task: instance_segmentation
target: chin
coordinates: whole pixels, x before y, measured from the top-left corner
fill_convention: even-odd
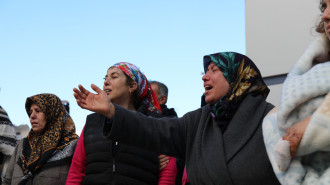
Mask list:
[[[212,101],[207,98],[205,98],[205,102],[208,104],[213,105],[214,104],[213,101]]]
[[[219,100],[209,99],[206,98],[205,101],[207,104],[213,105],[217,103],[218,101]]]
[[[33,130],[34,133],[39,134],[42,132],[38,130]]]

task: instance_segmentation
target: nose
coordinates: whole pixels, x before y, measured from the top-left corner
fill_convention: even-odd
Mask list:
[[[104,85],[109,85],[110,84],[110,80],[109,79],[111,78],[107,77],[109,78],[105,78],[104,83]]]
[[[30,119],[35,119],[36,118],[36,114],[33,110],[32,113],[30,115]]]
[[[322,15],[322,17],[321,17],[323,22],[328,22],[330,19],[330,11],[329,7],[326,7]]]
[[[209,80],[209,76],[207,72],[203,75],[202,80],[205,82]]]

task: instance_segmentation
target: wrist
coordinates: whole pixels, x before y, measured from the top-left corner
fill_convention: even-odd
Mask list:
[[[112,119],[115,114],[115,107],[113,103],[109,102],[109,108],[105,115],[108,119]]]

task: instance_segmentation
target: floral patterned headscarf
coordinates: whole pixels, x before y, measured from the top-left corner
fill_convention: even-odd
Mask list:
[[[74,149],[78,138],[78,136],[75,132],[75,126],[73,121],[67,112],[64,106],[61,101],[56,95],[50,94],[39,94],[27,98],[25,106],[29,118],[31,114],[30,111],[32,104],[38,105],[41,111],[45,114],[46,120],[46,125],[43,132],[40,134],[34,133],[32,129],[30,131],[27,137],[23,141],[23,148],[22,153],[18,161],[18,165],[23,169],[24,177],[20,184],[25,184],[30,177],[47,162],[52,161],[59,161],[73,156]]]
[[[140,71],[138,67],[132,64],[125,62],[121,62],[113,65],[112,67],[116,67],[123,71],[126,75],[136,82],[138,86],[137,89],[139,97],[139,100],[145,105],[146,105],[148,111],[156,112],[160,113],[161,111],[159,103],[155,94],[151,87],[151,86],[145,75]]]
[[[237,110],[240,104],[243,100],[247,94],[260,94],[266,99],[267,95],[268,97],[269,90],[262,78],[262,77],[258,69],[251,59],[244,55],[238,53],[232,52],[222,52],[204,56],[204,69],[205,74],[209,65],[212,62],[219,67],[224,76],[230,85],[230,89],[228,93],[223,97],[214,105],[212,107],[212,113],[218,118],[226,120],[230,120],[233,116]]]

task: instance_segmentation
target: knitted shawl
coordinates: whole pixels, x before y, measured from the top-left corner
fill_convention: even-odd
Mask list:
[[[329,41],[325,36],[321,35],[312,42],[302,56],[290,71],[287,78],[283,84],[280,102],[277,112],[269,113],[265,118],[263,124],[263,134],[267,152],[275,172],[279,180],[283,184],[327,184],[330,182],[330,96],[330,62],[328,61],[312,66],[314,60],[323,61],[326,56],[328,56],[328,50]],[[310,121],[306,129],[298,149],[296,158],[292,159],[288,167],[287,171],[281,171],[276,160],[276,144],[285,134],[287,129],[296,123],[304,119],[309,116],[312,116]]]

